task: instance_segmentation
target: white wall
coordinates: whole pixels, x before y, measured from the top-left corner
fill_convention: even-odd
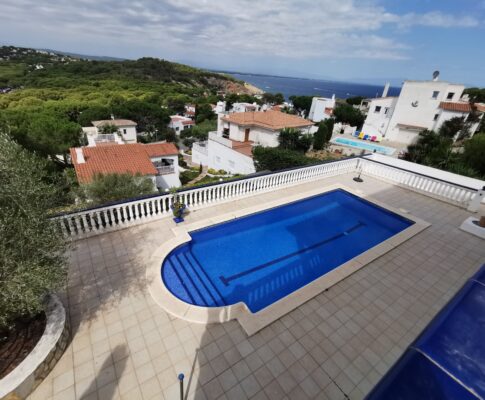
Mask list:
[[[403,85],[385,136],[389,140],[409,144],[411,139],[416,135],[411,135],[406,128],[401,133],[398,124],[405,124],[423,127],[427,129],[433,129],[435,123],[434,116],[440,112],[439,105],[441,101],[458,101],[463,93],[464,85],[451,84],[443,81],[405,81]],[[452,98],[448,100],[447,95],[452,92],[454,94]],[[433,98],[433,91],[439,92],[436,98]],[[369,112],[371,114],[372,108]]]
[[[252,158],[244,155],[213,140],[208,140],[208,154],[207,158],[208,162],[208,167],[218,170],[222,169],[233,174],[239,173],[240,174],[248,174],[256,172]]]
[[[174,173],[171,174],[159,175],[156,176],[156,186],[164,190],[168,188],[175,187],[180,187],[181,183],[179,177],[180,169],[179,171],[178,157],[176,154],[171,156],[166,156],[152,157],[150,158],[152,162],[161,161],[162,159],[171,160],[174,168]]]
[[[136,127],[132,126],[119,126],[118,129],[119,134],[123,141],[129,144],[132,143],[136,143],[137,141],[137,136]]]
[[[308,117],[311,120],[315,122],[319,122],[326,119],[330,118],[331,116],[325,113],[325,109],[328,108],[334,109],[335,105],[335,95],[331,98],[313,97],[311,106]]]
[[[369,104],[369,108],[368,113],[366,119],[361,131],[372,136],[375,135],[380,135],[384,136],[385,134],[392,116],[394,107],[397,102],[397,98],[388,97],[386,98],[380,98],[372,99]],[[380,111],[376,111],[376,107],[380,107]]]
[[[448,182],[465,186],[479,190],[485,186],[485,181],[460,175],[434,168],[391,157],[374,153],[365,157],[387,164],[391,166],[394,166],[425,175],[444,180]]]

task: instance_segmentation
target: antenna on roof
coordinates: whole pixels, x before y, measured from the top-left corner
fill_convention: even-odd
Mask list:
[[[435,72],[434,70],[432,77],[433,75],[433,81],[437,81],[440,73],[437,69]]]

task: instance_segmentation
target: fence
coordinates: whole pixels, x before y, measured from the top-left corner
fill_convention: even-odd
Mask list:
[[[384,163],[359,157],[296,168],[273,173],[267,173],[223,183],[212,184],[196,188],[184,189],[178,192],[179,199],[191,209],[195,209],[216,203],[252,195],[318,179],[354,172],[358,172],[378,178],[391,183],[465,208],[475,204],[477,210],[481,200],[476,201],[479,195],[483,195],[483,191],[454,184],[435,178],[384,164]],[[59,224],[65,236],[75,238],[87,237],[158,219],[171,212],[170,207],[173,201],[173,194],[164,194],[80,211],[55,217]]]

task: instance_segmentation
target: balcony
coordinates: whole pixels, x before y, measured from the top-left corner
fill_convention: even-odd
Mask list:
[[[174,166],[170,165],[166,166],[156,166],[156,168],[159,176],[160,175],[164,175],[171,174],[175,173],[175,169]]]

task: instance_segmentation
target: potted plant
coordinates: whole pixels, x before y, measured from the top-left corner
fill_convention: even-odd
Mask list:
[[[181,203],[180,198],[178,194],[177,188],[171,188],[170,191],[173,195],[173,202],[171,206],[170,207],[172,211],[174,217],[173,219],[175,223],[179,223],[184,221],[183,217],[185,213],[186,209],[186,205],[182,202]]]

